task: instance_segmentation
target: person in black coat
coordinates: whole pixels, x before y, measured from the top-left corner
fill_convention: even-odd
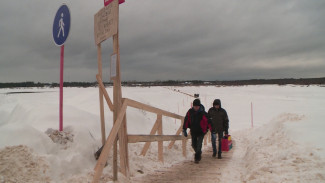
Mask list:
[[[211,136],[213,152],[213,157],[216,157],[217,150],[216,147],[216,136],[218,133],[218,159],[219,159],[223,158],[221,156],[222,151],[221,150],[221,142],[223,137],[223,133],[224,131],[226,136],[227,134],[228,136],[229,122],[228,116],[226,110],[221,107],[221,103],[220,99],[215,99],[213,103],[213,107],[210,108],[208,112],[209,117],[210,117],[212,129],[211,132]]]
[[[185,117],[183,127],[183,133],[186,138],[187,136],[187,128],[190,128],[190,131],[192,139],[192,148],[194,149],[195,153],[195,163],[197,163],[201,160],[202,148],[202,144],[204,136],[207,132],[209,127],[211,131],[211,126],[209,122],[209,119],[206,112],[204,107],[201,103],[199,99],[195,99],[193,102],[193,106],[192,108],[188,110]]]

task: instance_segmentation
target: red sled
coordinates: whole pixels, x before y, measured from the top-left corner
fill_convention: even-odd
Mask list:
[[[231,136],[229,135],[225,136],[224,137],[222,140],[221,145],[221,149],[222,151],[226,151],[226,152],[230,150],[232,147],[232,143]]]

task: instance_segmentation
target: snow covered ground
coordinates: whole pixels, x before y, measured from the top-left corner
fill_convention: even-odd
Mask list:
[[[212,86],[202,87],[122,87],[123,97],[131,99],[178,114],[184,115],[191,105],[193,98],[180,92],[192,94],[198,93],[207,111],[215,98],[221,99],[223,108],[227,110],[230,120],[230,132],[235,143],[233,155],[227,166],[223,168],[221,182],[325,182],[325,121],[324,107],[325,103],[325,87],[319,86],[290,86],[267,85],[261,86],[219,87]],[[58,88],[28,88],[24,89],[0,89],[0,182],[91,182],[96,161],[93,154],[101,145],[101,135],[99,113],[98,88],[64,88],[64,130],[73,135],[73,142],[69,141],[65,144],[54,143],[45,132],[49,129],[59,129],[59,95]],[[164,165],[157,160],[157,143],[152,143],[146,157],[139,155],[144,144],[129,144],[130,166],[131,176],[141,176],[163,167],[170,166],[174,163],[186,160],[192,160],[192,156],[183,157],[180,142],[176,143],[171,150],[167,149],[168,143],[164,142]],[[157,115],[142,110],[127,108],[127,128],[129,134],[149,134]],[[180,121],[163,116],[163,134],[174,134],[180,125]],[[108,134],[112,126],[112,114],[105,103],[106,134]],[[108,165],[104,170],[101,182],[109,182],[112,176],[111,157]],[[253,108],[253,129],[251,122],[251,104]],[[112,88],[106,89],[112,98]],[[124,181],[123,177],[119,175],[120,181]],[[192,152],[188,144],[188,153]]]

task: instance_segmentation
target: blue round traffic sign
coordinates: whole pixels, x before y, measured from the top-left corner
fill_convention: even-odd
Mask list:
[[[63,45],[69,35],[71,18],[69,9],[67,5],[63,4],[64,5],[61,5],[56,14],[54,19],[53,26],[53,37],[55,44],[59,46]]]

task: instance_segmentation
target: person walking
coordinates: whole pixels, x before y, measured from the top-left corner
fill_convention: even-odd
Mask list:
[[[192,139],[192,148],[194,149],[195,153],[194,161],[198,164],[201,159],[202,150],[202,144],[204,137],[208,130],[208,127],[211,131],[211,124],[209,123],[209,119],[206,112],[204,107],[201,103],[199,99],[195,99],[193,102],[193,107],[188,110],[185,117],[183,127],[183,134],[186,138],[187,136],[187,128],[190,128],[191,137]]]
[[[212,129],[211,132],[211,137],[213,152],[213,157],[216,157],[217,150],[216,147],[216,137],[218,133],[218,159],[219,159],[223,158],[221,156],[222,151],[221,150],[221,143],[223,136],[223,132],[225,132],[225,135],[228,135],[229,123],[229,119],[226,110],[221,107],[221,100],[219,99],[215,99],[213,103],[213,107],[212,107],[208,110],[208,114],[210,118],[211,122]]]

